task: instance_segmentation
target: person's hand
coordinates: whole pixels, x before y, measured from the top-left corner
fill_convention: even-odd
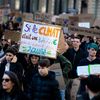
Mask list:
[[[80,75],[79,77],[80,81],[81,79],[85,79],[89,76],[85,75]]]
[[[18,62],[17,61],[17,56],[14,56],[11,62],[14,63]]]

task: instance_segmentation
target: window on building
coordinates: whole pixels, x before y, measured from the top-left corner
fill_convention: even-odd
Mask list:
[[[81,13],[87,13],[87,0],[82,0],[81,5]]]
[[[18,10],[20,9],[20,0],[15,0],[15,9]]]

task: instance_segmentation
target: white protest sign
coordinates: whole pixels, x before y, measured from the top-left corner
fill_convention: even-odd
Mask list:
[[[61,27],[57,26],[39,24],[28,22],[24,22],[23,25],[21,37],[20,43],[19,52],[25,53],[34,54],[42,56],[44,56],[52,58],[56,58],[57,50],[59,39],[60,34],[61,30]]]
[[[91,65],[83,66],[78,66],[77,68],[77,72],[78,76],[83,75],[98,74],[100,74],[100,64],[95,64]]]
[[[100,64],[96,64],[94,65],[90,65],[90,74],[100,74]]]
[[[83,75],[89,75],[88,69],[88,65],[86,66],[78,66],[77,68],[77,72],[78,76]]]
[[[79,27],[90,28],[90,23],[88,22],[79,22],[78,25]]]

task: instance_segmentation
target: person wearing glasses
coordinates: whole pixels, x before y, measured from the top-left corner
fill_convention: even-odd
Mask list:
[[[17,52],[16,51],[13,47],[10,47],[6,50],[5,55],[5,59],[2,63],[1,61],[0,68],[0,83],[1,85],[2,77],[5,71],[11,71],[15,73],[16,73],[17,76],[20,82],[21,83],[22,83],[23,73],[23,65],[22,67],[21,63],[19,63],[16,56]]]
[[[38,74],[37,72],[33,77],[31,81],[31,84],[28,86],[31,86],[27,89],[26,93],[27,97],[31,100],[61,100],[61,97],[59,88],[59,84],[57,80],[55,78],[55,72],[49,71],[50,62],[49,59],[45,58],[43,58],[39,60],[38,70]]]
[[[17,75],[14,73],[10,71],[5,71],[3,76],[2,79],[2,86],[0,90],[0,100],[28,100],[28,99],[24,94],[21,89],[19,85],[19,81]]]

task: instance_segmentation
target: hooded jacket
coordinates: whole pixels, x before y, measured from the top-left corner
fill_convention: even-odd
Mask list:
[[[61,100],[60,92],[58,86],[59,88],[58,82],[55,78],[55,73],[51,71],[49,71],[48,75],[44,77],[39,74],[40,73],[35,74],[32,80],[32,82],[29,88],[27,93],[29,98],[31,99],[29,100]]]

